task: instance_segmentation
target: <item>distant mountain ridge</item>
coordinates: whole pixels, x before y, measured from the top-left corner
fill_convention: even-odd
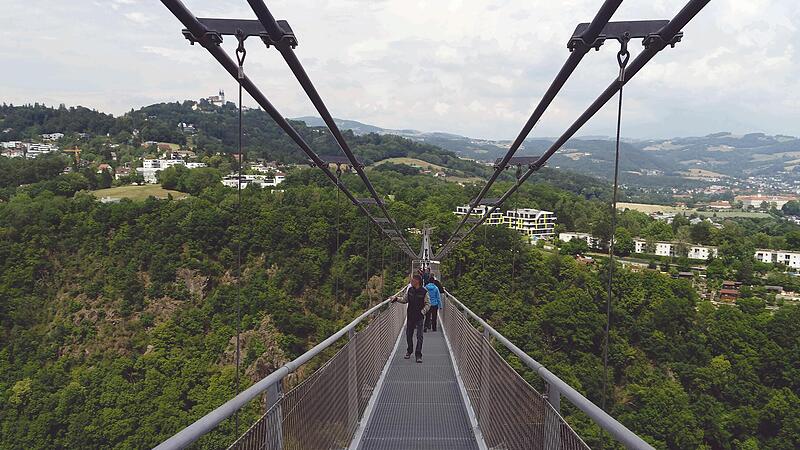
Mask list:
[[[782,172],[800,172],[800,138],[788,135],[767,135],[763,133],[753,133],[738,135],[728,132],[717,132],[705,136],[662,139],[625,139],[621,147],[621,170],[633,176],[664,175],[712,180],[721,176],[742,177]],[[434,145],[453,151],[461,157],[485,161],[492,161],[503,156],[511,144],[512,140],[493,140],[473,138],[445,132],[423,132],[416,130],[399,130],[387,129],[351,120],[335,119],[340,128],[352,130],[355,134],[393,134]],[[612,138],[603,136],[584,136],[569,140],[549,161],[549,165],[596,176],[609,177],[613,169],[614,145]],[[527,139],[518,152],[519,156],[541,154],[550,147],[554,139],[537,137]],[[295,119],[303,121],[309,126],[324,126],[323,120],[316,117],[303,117]]]

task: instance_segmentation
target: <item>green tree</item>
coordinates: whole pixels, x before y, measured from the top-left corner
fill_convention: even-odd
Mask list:
[[[615,253],[622,256],[627,256],[634,252],[635,248],[635,243],[629,231],[623,227],[619,227],[616,231],[615,249]]]

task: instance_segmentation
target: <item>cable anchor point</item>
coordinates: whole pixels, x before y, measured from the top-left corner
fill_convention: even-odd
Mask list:
[[[238,72],[237,76],[239,80],[244,79],[244,75],[243,66],[246,56],[246,51],[244,43],[247,37],[241,29],[236,29],[235,36],[238,41],[238,46],[236,50],[236,56],[238,64]]]
[[[624,83],[625,81],[625,69],[629,61],[630,57],[630,53],[627,47],[630,40],[630,32],[625,32],[619,40],[621,46],[620,50],[617,54],[617,59],[620,69],[618,80],[619,82]]]

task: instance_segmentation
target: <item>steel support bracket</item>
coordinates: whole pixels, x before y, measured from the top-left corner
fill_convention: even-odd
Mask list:
[[[643,39],[642,43],[645,48],[654,43],[664,42],[659,32],[670,22],[667,20],[644,20],[642,21],[631,21],[609,22],[605,25],[603,29],[593,43],[586,43],[582,36],[590,24],[588,23],[582,23],[577,26],[567,45],[570,52],[580,49],[584,49],[587,51],[591,48],[598,50],[607,39],[621,40],[627,34],[630,39],[639,38]],[[672,47],[682,39],[683,33],[679,32],[669,42],[665,42],[663,46],[669,45]]]
[[[192,45],[196,42],[206,41],[206,42],[217,45],[221,44],[223,40],[223,36],[236,36],[240,31],[245,38],[253,36],[257,36],[268,46],[277,44],[270,37],[260,21],[249,19],[228,19],[206,18],[199,18],[197,19],[207,30],[204,36],[200,37],[195,36],[187,29],[182,30],[182,34]],[[282,34],[279,42],[285,42],[293,48],[297,47],[298,43],[290,26],[286,20],[278,20],[277,23]]]

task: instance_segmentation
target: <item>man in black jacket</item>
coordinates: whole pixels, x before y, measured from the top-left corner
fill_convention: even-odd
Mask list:
[[[431,306],[427,289],[422,284],[422,277],[418,274],[414,274],[411,280],[411,284],[402,297],[396,297],[391,301],[407,304],[407,320],[406,327],[407,349],[405,359],[409,359],[414,350],[417,363],[422,363],[423,327],[425,315]],[[415,329],[417,340],[415,349],[413,345],[413,336]]]

